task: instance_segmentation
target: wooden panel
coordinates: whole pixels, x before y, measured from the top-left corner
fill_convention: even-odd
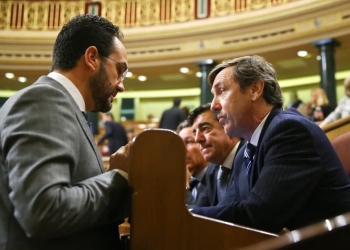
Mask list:
[[[173,250],[184,249],[235,249],[276,237],[276,235],[233,224],[196,215],[189,212],[185,204],[185,160],[186,150],[182,139],[175,133],[169,130],[154,129],[142,132],[136,137],[131,148],[131,158],[129,176],[130,186],[134,189],[131,222],[131,249],[155,250],[162,249]]]
[[[332,123],[326,125],[323,129],[329,139],[330,140],[331,140],[345,133],[350,131],[350,116],[343,118],[336,121]]]

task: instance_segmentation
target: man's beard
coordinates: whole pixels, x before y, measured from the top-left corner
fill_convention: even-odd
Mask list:
[[[110,100],[110,96],[114,94],[116,90],[111,88],[110,85],[111,87],[106,69],[103,64],[101,67],[97,74],[93,76],[89,79],[89,85],[93,101],[94,101],[94,111],[105,112],[107,112],[111,110],[112,106],[112,104]]]

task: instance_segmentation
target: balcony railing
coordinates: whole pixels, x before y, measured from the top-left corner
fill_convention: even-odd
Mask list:
[[[78,14],[89,13],[101,15],[121,27],[133,27],[157,25],[182,22],[228,15],[256,10],[301,0],[196,0],[107,0],[102,0],[98,2],[84,1],[43,1],[35,0],[17,1],[0,1],[0,30],[58,30],[72,17]]]

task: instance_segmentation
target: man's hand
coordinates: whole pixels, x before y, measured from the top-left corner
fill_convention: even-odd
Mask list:
[[[130,156],[129,156],[131,144],[131,142],[130,141],[127,145],[123,146],[117,151],[113,154],[110,156],[109,163],[109,167],[107,168],[107,172],[108,171],[115,169],[119,169],[124,171],[127,173],[129,173]]]

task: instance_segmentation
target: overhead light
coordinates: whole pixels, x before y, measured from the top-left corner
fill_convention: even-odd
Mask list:
[[[319,61],[321,60],[321,56],[319,55],[315,58]]]
[[[128,71],[126,75],[126,77],[129,77],[127,78],[132,77],[133,73],[129,71]]]
[[[14,78],[14,74],[12,73],[5,73],[5,77],[9,79],[10,79]]]
[[[202,72],[196,72],[196,77],[200,78],[201,76],[202,78]]]
[[[308,52],[303,50],[302,51],[298,51],[297,54],[299,57],[306,57],[308,54]]]
[[[25,77],[18,77],[18,81],[23,83],[27,81],[27,78]]]
[[[139,77],[138,75],[138,80],[141,81],[146,81],[147,79],[147,77],[142,75],[140,75]]]
[[[180,70],[181,73],[188,73],[189,71],[190,70],[186,67],[181,67]]]
[[[207,58],[206,63],[211,64],[213,63],[213,59],[208,59]]]

